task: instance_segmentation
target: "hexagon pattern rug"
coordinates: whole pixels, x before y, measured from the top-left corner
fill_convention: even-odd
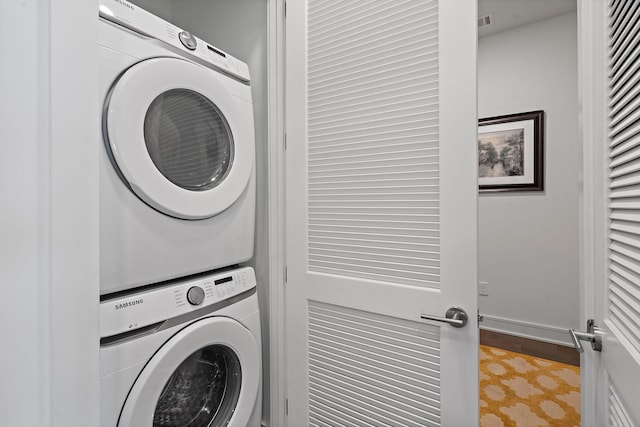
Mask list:
[[[486,346],[480,346],[480,427],[580,427],[580,371],[578,367]]]

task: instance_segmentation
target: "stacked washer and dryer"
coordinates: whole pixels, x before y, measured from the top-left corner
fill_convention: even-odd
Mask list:
[[[100,167],[101,427],[137,427],[260,426],[261,413],[261,339],[255,275],[251,267],[236,267],[253,255],[255,212],[255,158],[253,110],[248,65],[214,46],[124,0],[100,0],[99,46],[100,86],[104,101],[102,123],[104,149]]]

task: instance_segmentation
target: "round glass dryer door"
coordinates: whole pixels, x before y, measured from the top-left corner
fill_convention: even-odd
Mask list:
[[[225,118],[213,102],[196,92],[185,89],[171,89],[161,94],[154,99],[147,111],[144,122],[144,142],[153,163],[163,176],[179,187],[193,191],[206,191],[216,187],[225,179],[232,165],[234,151],[233,136]]]
[[[154,58],[134,64],[114,83],[107,101],[104,118],[104,137],[111,160],[121,177],[139,198],[158,211],[177,218],[197,220],[212,217],[225,210],[235,202],[247,186],[253,166],[254,150],[252,109],[233,95],[229,85],[238,83],[226,76],[193,63],[175,58]]]
[[[254,410],[258,389],[260,356],[258,344],[247,328],[226,317],[211,317],[195,322],[174,335],[151,359],[140,374],[126,400],[117,427],[145,426],[162,427],[207,427],[212,426],[245,427]]]

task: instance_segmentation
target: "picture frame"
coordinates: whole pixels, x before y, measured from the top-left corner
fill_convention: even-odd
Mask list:
[[[544,191],[544,167],[544,111],[539,110],[527,112],[479,119],[478,126],[478,177],[479,189],[480,193],[493,192],[522,191]]]

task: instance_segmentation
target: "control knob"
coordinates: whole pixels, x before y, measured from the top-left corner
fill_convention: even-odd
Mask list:
[[[187,298],[188,302],[192,305],[199,305],[203,302],[205,297],[205,293],[203,289],[201,287],[197,286],[192,286],[187,292]]]
[[[197,41],[193,35],[186,31],[181,31],[178,36],[180,40],[185,47],[190,50],[195,50],[197,45]]]

